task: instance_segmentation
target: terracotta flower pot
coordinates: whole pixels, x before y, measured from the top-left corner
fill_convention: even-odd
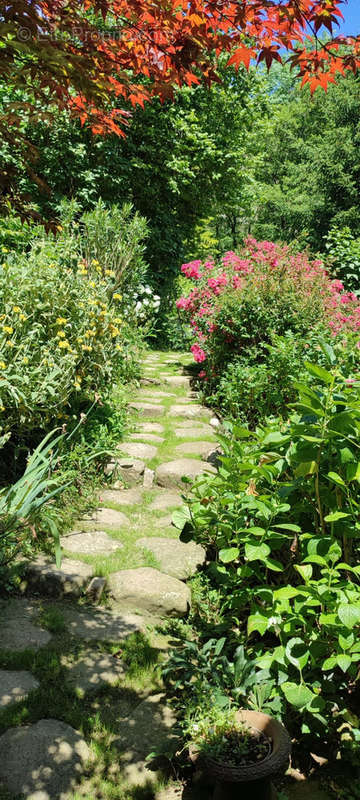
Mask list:
[[[251,800],[269,800],[273,797],[270,780],[277,773],[285,770],[288,766],[291,749],[290,737],[283,725],[269,715],[260,712],[241,710],[235,714],[236,720],[257,732],[263,733],[272,743],[271,753],[257,763],[232,766],[209,756],[198,753],[195,747],[191,749],[191,760],[199,762],[204,772],[216,782],[214,794],[214,800],[230,800],[234,798],[251,798]]]

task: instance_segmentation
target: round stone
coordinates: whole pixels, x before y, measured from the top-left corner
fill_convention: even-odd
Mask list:
[[[136,487],[130,489],[116,490],[106,490],[102,491],[99,500],[102,504],[111,503],[122,506],[123,505],[137,505],[141,503],[142,499],[142,491]]]
[[[43,556],[39,556],[36,560],[27,564],[26,571],[26,577],[28,585],[34,590],[38,592],[55,596],[79,596],[88,584],[93,573],[93,567],[88,565],[83,562],[65,558],[62,559],[61,568],[59,568],[47,558]]]
[[[170,375],[166,377],[164,382],[167,384],[175,386],[183,386],[187,388],[190,386],[190,378],[186,376]]]
[[[51,638],[51,634],[46,630],[35,624],[38,611],[36,605],[22,598],[18,598],[5,602],[0,602],[0,635],[1,647],[8,650],[19,651],[26,649],[38,649],[48,644]]]
[[[71,635],[89,641],[101,641],[116,642],[124,639],[133,633],[144,629],[142,618],[134,614],[129,614],[119,613],[111,609],[100,607],[94,607],[78,608],[67,604],[62,610],[67,625],[67,629]]]
[[[157,454],[157,448],[153,445],[148,444],[139,442],[126,442],[119,445],[119,449],[123,452],[137,459],[148,460],[154,458]]]
[[[206,555],[205,550],[199,545],[192,542],[188,543],[184,543],[176,539],[156,537],[152,538],[148,537],[137,540],[136,545],[152,552],[160,566],[161,571],[182,581],[186,580],[193,575],[205,563]]]
[[[80,553],[90,555],[108,555],[123,547],[121,543],[111,539],[107,533],[103,531],[93,531],[89,532],[73,532],[60,538],[61,546],[66,550],[76,553]]]
[[[118,530],[123,527],[129,525],[129,519],[120,511],[108,508],[102,507],[95,510],[92,515],[88,518],[80,521],[82,530],[87,530],[97,528],[107,528],[111,530]]]
[[[135,433],[131,434],[129,438],[133,441],[138,442],[144,442],[152,444],[161,444],[164,442],[164,438],[152,433]]]
[[[162,464],[156,469],[156,480],[159,485],[165,487],[165,488],[183,485],[182,478],[186,477],[192,480],[205,472],[211,472],[216,473],[215,468],[211,465],[204,465],[204,463],[196,460],[183,458]]]
[[[115,686],[120,680],[124,678],[125,672],[122,662],[117,658],[106,653],[100,653],[89,651],[81,654],[80,658],[74,663],[65,657],[62,658],[62,665],[66,667],[66,680],[77,690],[83,693],[95,691],[105,685]]]
[[[53,800],[70,796],[76,785],[76,778],[82,774],[85,763],[89,760],[90,751],[80,733],[64,722],[52,719],[43,719],[35,724],[8,729],[0,738],[0,778],[11,793],[24,795],[27,800]]]
[[[199,438],[203,437],[207,435],[212,437],[214,434],[213,429],[209,426],[198,426],[197,423],[192,422],[190,426],[186,428],[176,428],[175,433],[178,438]],[[208,442],[208,443],[210,447],[210,442]]]
[[[160,434],[164,432],[164,427],[160,423],[150,422],[145,422],[140,424],[138,422],[137,426],[140,430],[146,433],[151,433]]]
[[[120,603],[122,607],[139,608],[153,614],[157,614],[173,616],[185,616],[190,607],[191,596],[189,587],[177,579],[152,568],[146,567],[134,569],[125,570],[114,573],[109,576],[109,587],[113,597]]]
[[[188,455],[207,456],[214,451],[214,446],[211,442],[205,441],[197,441],[195,442],[186,442],[177,446],[176,449],[176,453],[183,455],[190,454]]]
[[[10,705],[16,702],[21,701],[26,698],[27,694],[32,690],[39,688],[39,682],[32,676],[30,672],[24,671],[18,671],[0,670],[0,708]]]
[[[163,405],[155,404],[144,402],[132,402],[129,407],[132,410],[140,412],[145,416],[153,417],[162,416],[166,413]]]
[[[195,418],[199,416],[211,416],[211,411],[205,407],[198,404],[193,404],[185,405],[177,404],[170,407],[169,414],[172,417],[184,417],[190,419]]]
[[[176,492],[163,490],[163,491],[160,490],[155,498],[150,505],[149,508],[150,511],[157,511],[166,510],[170,508],[182,505],[183,501],[180,493]]]

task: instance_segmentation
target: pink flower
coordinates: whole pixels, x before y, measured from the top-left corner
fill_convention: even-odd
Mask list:
[[[202,379],[206,377],[206,372],[203,370],[202,369],[199,373],[198,377]]]
[[[181,265],[181,271],[190,279],[198,280],[203,276],[200,272],[200,268],[202,264],[201,259],[196,261],[191,262]]]
[[[204,351],[198,344],[194,344],[190,348],[196,362],[201,363],[206,360],[206,355]]]

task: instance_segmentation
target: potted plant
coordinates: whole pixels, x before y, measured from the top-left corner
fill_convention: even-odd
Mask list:
[[[251,797],[255,800],[271,800],[275,796],[271,784],[271,778],[288,766],[291,747],[290,739],[283,725],[269,715],[261,712],[242,710],[232,712],[214,710],[205,715],[197,715],[189,725],[188,732],[192,740],[190,748],[190,757],[215,783],[213,800],[228,800]]]

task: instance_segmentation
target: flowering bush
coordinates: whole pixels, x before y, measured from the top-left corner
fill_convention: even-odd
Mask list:
[[[76,257],[76,250],[69,248],[71,259],[65,260],[60,258],[61,241],[46,236],[43,241],[36,241],[28,255],[17,256],[3,251],[3,262],[0,266],[0,434],[9,433],[18,439],[37,429],[42,430],[57,421],[66,419],[71,409],[94,399],[95,392],[103,396],[109,393],[115,380],[121,376],[128,377],[131,370],[136,371],[135,361],[136,335],[122,318],[118,309],[122,296],[116,292],[109,298],[109,282],[104,279],[97,261],[88,264]]]
[[[310,333],[322,328],[328,335],[347,334],[360,329],[360,302],[353,293],[345,291],[341,280],[331,280],[321,260],[310,260],[306,252],[294,254],[289,247],[268,242],[259,242],[249,237],[240,253],[227,252],[219,263],[195,261],[182,266],[181,271],[194,284],[187,296],[182,296],[176,303],[190,321],[195,340],[191,348],[194,358],[203,367],[199,375],[212,385],[234,359],[243,359],[245,363],[256,364],[267,361],[269,349],[275,337],[291,333],[295,339],[306,339]]]

